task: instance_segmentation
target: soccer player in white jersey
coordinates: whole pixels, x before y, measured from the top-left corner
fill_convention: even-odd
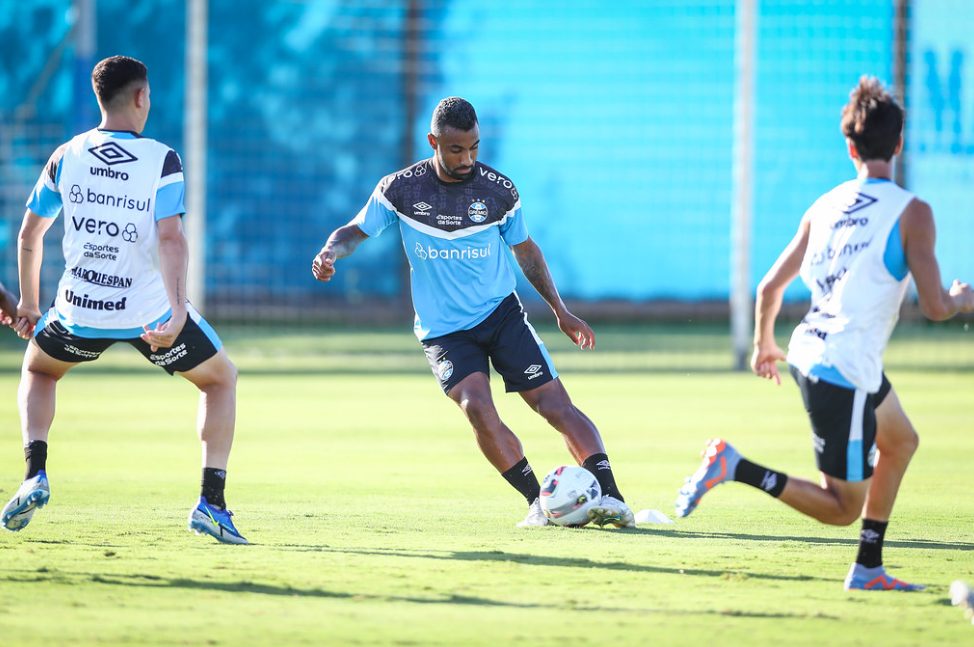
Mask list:
[[[499,419],[489,387],[490,362],[502,376],[507,392],[515,392],[563,436],[573,459],[597,476],[604,497],[589,515],[598,525],[634,526],[633,515],[618,489],[597,427],[573,404],[552,363],[544,345],[527,320],[515,291],[515,274],[507,253],[509,247],[526,277],[554,311],[560,329],[582,349],[594,348],[595,338],[592,328],[565,308],[539,248],[528,235],[517,190],[507,177],[476,160],[481,136],[474,106],[459,96],[443,99],[434,111],[428,140],[434,155],[381,180],[364,208],[351,222],[333,232],[313,262],[312,271],[317,280],[328,281],[335,275],[335,261],[351,254],[361,242],[398,222],[410,268],[412,298],[416,314],[414,329],[440,386],[465,414],[485,457],[528,502],[528,514],[519,526],[540,526],[548,524],[539,503],[540,487],[517,436]]]
[[[956,281],[945,291],[934,250],[935,228],[930,206],[891,181],[893,157],[902,150],[903,110],[875,78],[862,77],[843,110],[840,126],[858,176],[821,196],[804,215],[795,236],[760,283],[756,299],[754,349],[751,365],[755,375],[780,382],[776,361],[788,361],[810,419],[821,485],[777,472],[747,460],[722,438],[709,441],[702,464],[681,489],[675,508],[679,517],[690,515],[707,490],[731,479],[762,489],[797,510],[826,524],[849,525],[862,515],[859,551],[845,580],[845,589],[880,590],[918,590],[924,587],[889,576],[882,564],[883,540],[900,482],[918,445],[918,437],[883,371],[882,355],[897,318],[911,275],[916,284],[921,311],[931,320],[943,321],[960,312],[974,312],[974,294],[968,284]],[[811,309],[792,334],[787,357],[774,341],[774,325],[786,287],[799,274],[811,291]]]
[[[141,136],[150,110],[150,89],[145,65],[132,58],[117,55],[98,62],[91,75],[102,117],[100,126],[73,138],[54,151],[30,197],[20,232],[18,258],[21,296],[13,329],[28,342],[18,397],[27,468],[24,482],[2,512],[1,522],[8,531],[20,531],[51,496],[46,470],[47,440],[54,415],[56,382],[78,363],[92,361],[118,340],[130,344],[157,366],[187,379],[200,390],[198,429],[203,451],[202,493],[189,518],[189,528],[227,543],[247,543],[233,524],[224,499],[226,469],[234,432],[236,372],[214,330],[188,301],[186,287],[188,253],[182,226],[184,185],[181,162],[176,152],[160,142]],[[44,236],[62,210],[64,214],[63,250],[66,263],[53,306],[42,315],[39,300],[39,281]]]

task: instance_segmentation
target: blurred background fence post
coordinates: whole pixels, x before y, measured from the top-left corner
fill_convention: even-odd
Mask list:
[[[207,100],[208,64],[207,50],[208,40],[208,0],[186,0],[186,46],[185,50],[186,92],[184,129],[185,153],[184,177],[186,189],[186,208],[189,215],[185,222],[190,255],[189,260],[188,293],[190,301],[203,311],[206,307],[206,233],[207,203],[206,196],[208,120]]]

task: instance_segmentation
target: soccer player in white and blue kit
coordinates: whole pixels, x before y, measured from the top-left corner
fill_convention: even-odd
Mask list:
[[[956,281],[945,291],[934,250],[935,230],[930,206],[891,181],[893,157],[902,150],[903,110],[875,78],[862,77],[843,110],[841,125],[858,176],[821,196],[804,215],[795,236],[760,283],[756,300],[754,350],[751,365],[755,375],[780,382],[776,361],[787,361],[800,390],[813,429],[813,441],[822,484],[795,478],[750,462],[722,438],[709,441],[702,465],[681,490],[676,503],[678,517],[690,514],[707,491],[724,481],[735,480],[759,488],[797,510],[824,523],[847,526],[862,516],[859,550],[843,585],[848,590],[919,590],[924,587],[890,576],[882,565],[882,545],[901,480],[918,445],[918,437],[883,369],[882,357],[912,275],[924,315],[937,322],[961,312],[974,312],[974,294],[968,284]],[[787,357],[774,341],[774,324],[786,286],[799,274],[811,291],[811,308],[792,334]]]
[[[335,261],[352,253],[360,242],[398,223],[410,269],[412,299],[416,314],[414,328],[442,390],[463,410],[487,459],[526,500],[530,508],[520,526],[547,525],[539,503],[540,486],[516,435],[499,418],[489,388],[490,363],[502,375],[507,392],[516,392],[553,427],[561,432],[573,458],[597,477],[604,497],[589,515],[598,525],[634,526],[634,517],[619,491],[597,427],[571,401],[540,338],[528,322],[516,292],[514,270],[506,252],[509,247],[522,270],[554,312],[560,329],[582,349],[595,347],[593,330],[568,310],[559,295],[540,249],[528,235],[516,187],[506,176],[477,161],[480,133],[476,112],[471,104],[458,96],[442,100],[433,112],[428,140],[434,156],[383,178],[362,210],[349,224],[334,231],[312,263],[313,276],[328,282],[335,274]]]
[[[178,373],[200,389],[198,428],[203,450],[203,473],[200,499],[189,515],[190,530],[206,533],[225,543],[247,543],[234,526],[224,498],[227,463],[234,434],[236,371],[214,330],[188,301],[186,287],[188,252],[182,227],[184,186],[181,159],[170,147],[141,135],[150,111],[150,91],[145,64],[130,57],[113,56],[96,64],[91,79],[103,118],[99,126],[58,147],[47,163],[28,202],[19,238],[20,301],[13,326],[21,337],[30,340],[24,358],[19,401],[27,470],[24,482],[2,511],[2,525],[9,531],[21,531],[50,497],[46,460],[57,381],[79,363],[96,360],[106,348],[120,341],[129,344],[171,375]],[[42,314],[39,301],[39,282],[44,236],[62,210],[64,214],[63,250],[66,263],[53,306]]]

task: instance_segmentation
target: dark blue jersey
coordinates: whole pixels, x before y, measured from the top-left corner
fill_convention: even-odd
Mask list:
[[[366,204],[353,221],[367,236],[376,236],[398,219],[404,247],[411,270],[412,299],[416,314],[415,331],[420,341],[471,328],[485,319],[503,299],[514,291],[516,281],[512,262],[505,248],[524,242],[528,237],[516,188],[510,180],[478,161],[470,178],[461,182],[443,182],[436,175],[433,159],[427,159],[382,179]]]

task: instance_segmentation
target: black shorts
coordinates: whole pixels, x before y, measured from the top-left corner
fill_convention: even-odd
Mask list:
[[[422,341],[429,364],[446,394],[464,378],[476,372],[489,374],[488,359],[503,378],[507,392],[526,391],[540,386],[556,378],[558,374],[543,343],[530,324],[516,294],[512,294],[503,300],[484,321],[470,329]]]
[[[799,387],[805,408],[809,416],[813,432],[813,443],[819,470],[827,475],[850,482],[864,481],[872,476],[875,453],[875,444],[877,425],[875,411],[893,388],[884,373],[879,391],[872,394],[860,389],[852,389],[832,384],[823,380],[813,380],[803,375],[795,367],[790,367],[791,373]]]
[[[43,351],[55,359],[72,363],[94,361],[108,348],[117,342],[125,342],[134,347],[150,361],[170,373],[189,371],[215,355],[222,346],[222,342],[209,324],[191,305],[186,322],[182,330],[170,348],[161,348],[153,352],[148,344],[139,337],[94,337],[71,333],[60,323],[53,308],[39,321],[33,339]]]

